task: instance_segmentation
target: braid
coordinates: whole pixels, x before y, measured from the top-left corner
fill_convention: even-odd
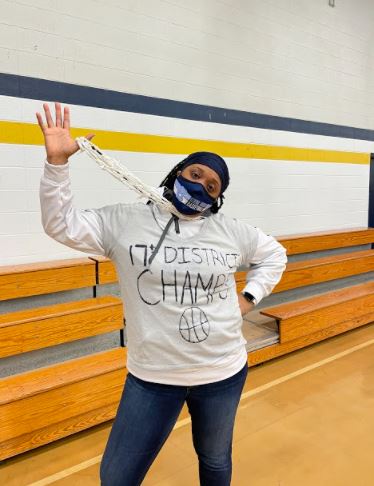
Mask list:
[[[215,203],[214,203],[210,209],[211,212],[213,213],[217,213],[220,209],[222,206],[224,202],[224,196],[223,194],[219,196],[219,200],[220,202],[218,206],[217,200]]]
[[[173,191],[175,181],[177,177],[177,172],[182,169],[186,159],[184,159],[177,164],[166,176],[159,185],[159,188],[163,186],[170,190],[166,192],[170,193],[170,191]],[[222,194],[218,197],[219,203],[218,205],[218,201],[214,202],[210,209],[211,213],[217,213],[223,205],[224,199],[224,195]],[[146,204],[150,204],[151,202],[149,199]],[[168,197],[168,194],[165,194],[165,197]]]
[[[173,190],[175,180],[177,176],[177,173],[180,169],[181,171],[185,161],[186,160],[183,160],[177,164],[167,175],[161,182],[158,187],[160,187],[164,186],[171,190]]]

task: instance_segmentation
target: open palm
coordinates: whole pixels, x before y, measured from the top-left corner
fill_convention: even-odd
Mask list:
[[[57,165],[66,163],[69,157],[79,150],[79,147],[76,141],[71,137],[70,130],[70,115],[68,106],[64,108],[64,114],[62,117],[61,104],[56,101],[55,106],[56,119],[54,123],[48,104],[44,102],[43,106],[46,120],[46,125],[43,121],[43,117],[40,113],[36,113],[38,123],[43,133],[47,155],[48,162]],[[89,140],[93,138],[94,134],[90,134],[85,137]]]

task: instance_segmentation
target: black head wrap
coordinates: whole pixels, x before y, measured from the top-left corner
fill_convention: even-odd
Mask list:
[[[200,164],[208,166],[217,173],[221,181],[221,192],[218,198],[219,200],[219,204],[217,200],[209,210],[213,213],[217,213],[223,204],[224,197],[223,192],[227,189],[230,180],[228,168],[224,159],[217,154],[210,152],[196,152],[189,155],[175,166],[160,183],[160,187],[165,186],[169,191],[165,192],[165,197],[171,196],[173,189],[175,180],[177,177],[177,172],[193,164]]]
[[[221,191],[220,195],[226,190],[229,184],[229,173],[228,168],[223,158],[217,154],[210,152],[197,152],[190,154],[187,158],[182,161],[183,163],[182,170],[187,167],[193,164],[199,164],[207,166],[213,170],[217,173],[221,181]]]

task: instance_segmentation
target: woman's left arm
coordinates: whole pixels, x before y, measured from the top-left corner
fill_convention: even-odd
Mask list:
[[[238,298],[241,315],[243,316],[250,312],[255,306],[255,304],[250,302],[244,297],[242,293],[238,293]]]
[[[286,267],[287,260],[286,249],[272,236],[266,234],[260,229],[255,227],[257,235],[257,243],[254,252],[247,263],[251,266],[246,277],[247,283],[242,292],[250,293],[254,298],[254,304],[257,305],[264,297],[268,296],[279,281]]]

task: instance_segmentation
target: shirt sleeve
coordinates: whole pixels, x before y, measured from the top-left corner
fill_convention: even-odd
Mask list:
[[[40,181],[40,189],[39,193],[40,201],[42,225],[46,234],[55,240],[73,249],[87,253],[95,254],[110,257],[111,251],[111,247],[108,236],[104,230],[103,217],[106,209],[114,206],[107,206],[103,208],[95,209],[79,209],[74,207],[69,174],[70,161],[63,165],[54,165],[45,160],[44,171]]]
[[[246,284],[242,292],[248,292],[253,296],[257,305],[262,299],[270,294],[275,286],[280,280],[285,269],[287,261],[286,250],[273,236],[265,234],[261,229],[235,219],[233,220],[234,228],[242,254],[241,266],[249,269],[246,275]]]
[[[265,297],[269,295],[280,280],[285,269],[287,261],[286,250],[274,237],[266,234],[260,229],[256,227],[255,229],[258,236],[256,246],[254,252],[247,263],[250,267],[246,277],[247,283],[242,292],[249,292],[255,299],[255,304],[257,304]]]

